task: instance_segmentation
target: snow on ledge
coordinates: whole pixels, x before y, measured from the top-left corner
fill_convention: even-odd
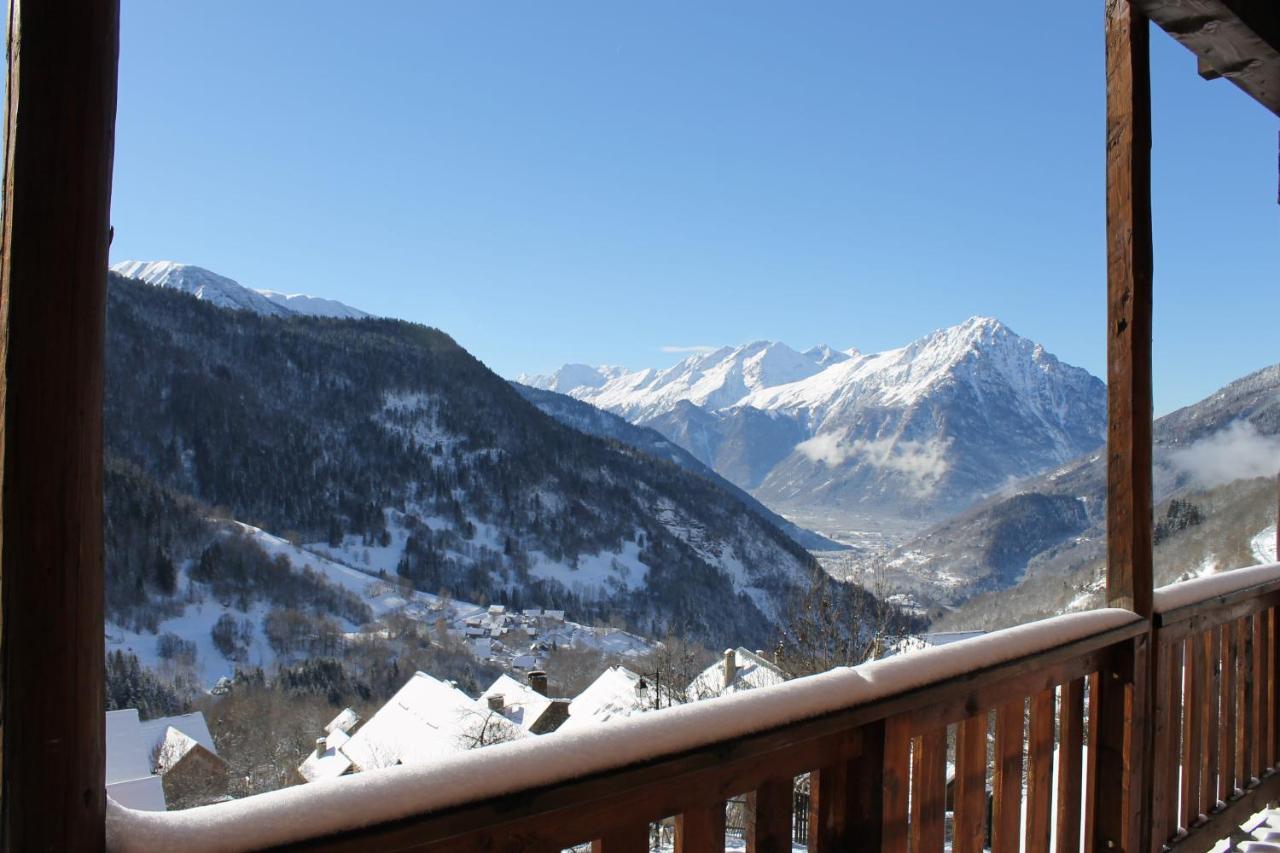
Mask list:
[[[485,747],[427,765],[393,767],[300,785],[239,800],[172,812],[141,812],[107,800],[107,849],[115,853],[172,849],[195,853],[251,849],[283,844],[380,823],[601,772],[877,700],[959,675],[1053,648],[1138,621],[1136,614],[1118,608],[1059,616],[946,645],[766,687],[643,714],[572,732],[561,732]]]
[[[1246,568],[1225,571],[1159,588],[1154,591],[1154,609],[1156,613],[1168,612],[1184,606],[1265,583],[1280,580],[1280,562]]]

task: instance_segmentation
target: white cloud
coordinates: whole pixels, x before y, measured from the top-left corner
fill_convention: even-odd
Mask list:
[[[708,353],[717,349],[713,346],[707,345],[689,345],[685,346],[679,345],[665,345],[660,347],[660,350],[665,353]]]
[[[849,442],[847,434],[822,433],[797,445],[796,449],[810,459],[835,467],[851,461],[870,465],[883,470],[905,475],[922,495],[931,493],[949,466],[945,455],[950,443],[937,438],[921,441],[887,438],[869,441],[860,439]]]
[[[1177,470],[1190,476],[1199,487],[1208,488],[1241,479],[1275,475],[1280,468],[1280,436],[1263,436],[1252,423],[1240,420],[1186,447],[1172,450],[1169,459]]]

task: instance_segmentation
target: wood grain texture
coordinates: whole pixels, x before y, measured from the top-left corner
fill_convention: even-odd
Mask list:
[[[1276,14],[1273,0],[1140,0],[1141,7],[1157,24],[1195,54],[1202,76],[1226,78],[1273,113],[1280,116],[1280,15]]]
[[[1183,763],[1180,822],[1183,827],[1191,827],[1198,819],[1200,812],[1200,773],[1202,765],[1203,709],[1203,646],[1197,636],[1185,641],[1184,658],[1183,749]]]
[[[1084,725],[1084,701],[1085,683],[1083,677],[1062,685],[1060,700],[1059,727],[1059,758],[1057,784],[1057,841],[1056,850],[1060,853],[1077,853],[1080,849],[1082,804]]]
[[[911,740],[908,727],[900,717],[885,721],[884,735],[882,847],[884,853],[908,853],[907,825],[909,813],[911,754]]]
[[[1027,800],[1027,825],[1025,849],[1034,853],[1049,850],[1051,829],[1051,811],[1053,803],[1053,790],[1052,786],[1055,731],[1055,691],[1051,688],[1040,692],[1031,697],[1028,744]]]
[[[725,844],[726,814],[724,802],[718,802],[689,809],[676,817],[675,824],[675,853],[702,853],[702,851],[723,851]]]
[[[808,850],[812,853],[832,853],[845,849],[848,823],[848,767],[846,762],[840,762],[813,771],[810,775],[810,797]]]
[[[1175,834],[1178,821],[1177,809],[1178,795],[1176,784],[1180,764],[1179,755],[1180,733],[1177,728],[1180,718],[1176,712],[1181,702],[1181,691],[1175,675],[1181,672],[1177,653],[1181,644],[1158,638],[1156,644],[1157,653],[1155,668],[1155,699],[1152,729],[1153,789],[1152,793],[1153,851],[1158,851],[1163,844]]]
[[[883,722],[863,726],[861,753],[848,764],[848,818],[849,836],[852,841],[869,850],[879,850],[883,842],[883,830],[885,787],[884,775],[887,725]]]
[[[990,722],[988,713],[962,720],[957,729],[954,810],[953,853],[982,853],[986,836],[987,802],[986,774],[988,763],[987,738]]]
[[[1237,624],[1238,660],[1239,671],[1238,680],[1238,713],[1240,720],[1239,764],[1240,780],[1240,788],[1247,788],[1252,782],[1258,768],[1254,761],[1255,752],[1254,743],[1254,706],[1253,617],[1241,618]]]
[[[0,844],[7,850],[101,850],[104,845],[104,696],[102,514],[102,425],[105,303],[116,100],[119,0],[12,2],[9,22],[3,241],[0,251],[0,532],[0,721]]]
[[[746,845],[748,853],[790,853],[791,847],[794,800],[794,779],[790,777],[767,780],[747,797],[747,818]]]
[[[947,732],[944,728],[920,736],[914,743],[912,759],[911,847],[912,853],[942,853],[945,841],[945,813]]]
[[[1152,257],[1150,178],[1150,112],[1148,28],[1145,18],[1129,0],[1107,0],[1105,29],[1107,98],[1106,153],[1108,403],[1107,600],[1110,606],[1128,608],[1146,617],[1152,614],[1152,412],[1151,351]]]
[[[1204,729],[1203,742],[1204,759],[1201,780],[1201,811],[1207,814],[1216,808],[1220,757],[1220,751],[1221,647],[1221,635],[1219,630],[1211,629],[1202,635],[1204,661],[1203,684]]]
[[[601,838],[592,841],[592,853],[649,853],[650,845],[650,828],[648,822],[627,827],[620,827],[613,830]]]
[[[1238,785],[1238,762],[1237,671],[1238,667],[1236,631],[1234,624],[1228,624],[1220,627],[1223,639],[1222,709],[1219,753],[1220,759],[1220,782],[1217,797],[1224,802],[1231,799]]]
[[[996,713],[994,760],[992,833],[992,853],[1017,853],[1020,849],[1024,719],[1025,701],[1018,701],[1001,706]]]

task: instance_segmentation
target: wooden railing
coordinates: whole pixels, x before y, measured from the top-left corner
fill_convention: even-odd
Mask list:
[[[794,777],[810,773],[808,844],[810,851],[892,850],[941,851],[949,838],[956,853],[981,853],[990,831],[992,850],[1018,850],[1025,834],[1027,850],[1059,850],[1079,850],[1085,833],[1093,832],[1123,848],[1128,799],[1109,793],[1131,763],[1126,752],[1125,705],[1132,700],[1135,647],[1147,640],[1147,623],[1138,621],[978,671],[950,677],[918,690],[727,742],[713,742],[676,756],[378,827],[317,840],[294,849],[353,850],[510,850],[555,851],[589,840],[597,853],[629,853],[649,850],[650,824],[674,815],[676,851],[724,850],[726,800],[745,793],[748,851],[792,850]],[[953,817],[948,819],[947,764],[954,764]],[[1105,798],[1082,798],[1081,791],[1096,791],[1099,774],[1107,781]],[[1087,760],[1085,721],[1090,720],[1089,741],[1100,745],[1096,760]],[[1110,702],[1120,710],[1108,716],[1102,708]],[[1055,743],[1059,770],[1054,784]]]
[[[727,800],[743,799],[748,851],[791,851],[797,776],[808,774],[808,850],[956,851],[1205,850],[1280,794],[1277,754],[1280,565],[1241,571],[1229,584],[1190,584],[1158,592],[1152,621],[1118,609],[1068,616],[931,650],[693,705],[645,714],[583,734],[555,734],[479,750],[429,768],[393,768],[181,813],[146,814],[114,808],[108,818],[110,847],[123,851],[181,846],[191,851],[253,847],[335,851],[556,851],[587,843],[598,853],[647,852],[652,823],[674,819],[676,851],[724,850]]]
[[[1270,581],[1157,613],[1154,626],[1153,783],[1151,810],[1153,850],[1163,844],[1178,851],[1203,851],[1231,833],[1242,820],[1280,795],[1280,777],[1277,773],[1277,693],[1280,689],[1280,634],[1277,630],[1277,608],[1280,604],[1280,584]]]

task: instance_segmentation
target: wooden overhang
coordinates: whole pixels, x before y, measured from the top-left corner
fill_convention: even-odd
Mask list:
[[[1275,114],[1280,115],[1280,3],[1275,0],[1135,0],[1139,9],[1166,32],[1196,54],[1201,75],[1209,79],[1225,77]]]

